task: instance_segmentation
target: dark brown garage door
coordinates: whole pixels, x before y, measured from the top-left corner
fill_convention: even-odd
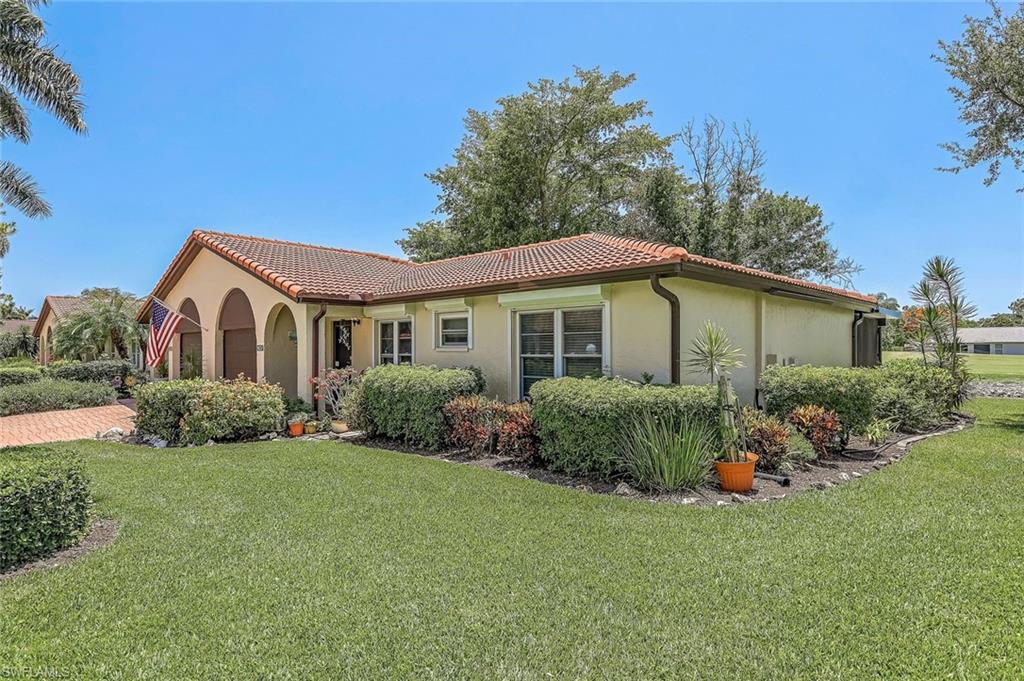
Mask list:
[[[256,374],[256,338],[254,328],[245,329],[225,330],[223,334],[224,366],[224,378],[235,378],[241,373],[251,380],[255,380]]]

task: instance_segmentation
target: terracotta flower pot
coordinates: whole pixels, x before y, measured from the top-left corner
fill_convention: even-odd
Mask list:
[[[724,491],[733,492],[746,492],[751,490],[753,486],[754,472],[758,456],[748,452],[746,456],[746,462],[737,462],[715,461],[715,466],[720,482],[720,486]]]
[[[304,431],[304,423],[300,422],[296,422],[288,424],[288,428],[289,434],[293,437],[297,437],[303,435]]]
[[[333,432],[339,434],[343,433],[348,432],[349,428],[346,421],[336,419],[331,421],[331,428]]]

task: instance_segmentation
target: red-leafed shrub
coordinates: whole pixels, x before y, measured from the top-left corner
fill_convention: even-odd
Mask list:
[[[532,459],[537,453],[536,432],[530,408],[527,403],[508,404],[477,395],[457,397],[445,406],[445,416],[450,428],[449,440],[454,446],[468,449],[473,456],[481,457],[493,454],[521,459]]]
[[[788,421],[802,434],[810,441],[819,456],[828,456],[842,451],[844,445],[842,424],[836,413],[817,405],[803,405],[793,410],[788,417]]]
[[[770,473],[777,473],[785,461],[789,451],[789,439],[790,431],[786,424],[776,417],[747,407],[744,411],[744,423],[746,431],[746,437],[752,452],[758,455],[757,467]]]

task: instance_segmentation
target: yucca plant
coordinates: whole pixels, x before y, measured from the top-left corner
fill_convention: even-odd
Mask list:
[[[733,346],[723,329],[708,320],[693,341],[689,353],[691,357],[686,363],[692,373],[702,373],[708,375],[709,383],[714,384],[717,378],[722,375],[728,375],[732,369],[743,367],[742,360],[744,356],[740,349]]]
[[[631,430],[624,435],[626,439],[622,464],[634,483],[640,487],[651,491],[666,492],[697,488],[709,475],[716,452],[712,429],[706,424],[685,418],[657,417],[648,412],[637,419]]]

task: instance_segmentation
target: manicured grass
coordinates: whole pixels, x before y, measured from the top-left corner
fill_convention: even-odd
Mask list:
[[[991,380],[1001,380],[1024,381],[1024,355],[995,355],[965,354],[968,368],[976,378]],[[912,358],[917,359],[921,357],[920,353],[897,351],[883,351],[883,362],[898,358]]]
[[[83,442],[97,490],[99,514],[116,518],[122,530],[115,544],[65,567],[0,583],[0,667],[57,668],[71,678],[547,678],[920,678],[1021,678],[1024,670],[1024,559],[1020,519],[1024,510],[1024,401],[979,400],[971,404],[982,420],[974,430],[922,443],[905,461],[849,485],[769,504],[714,508],[670,506],[587,494],[467,466],[331,443],[270,443],[175,450],[152,450]]]

